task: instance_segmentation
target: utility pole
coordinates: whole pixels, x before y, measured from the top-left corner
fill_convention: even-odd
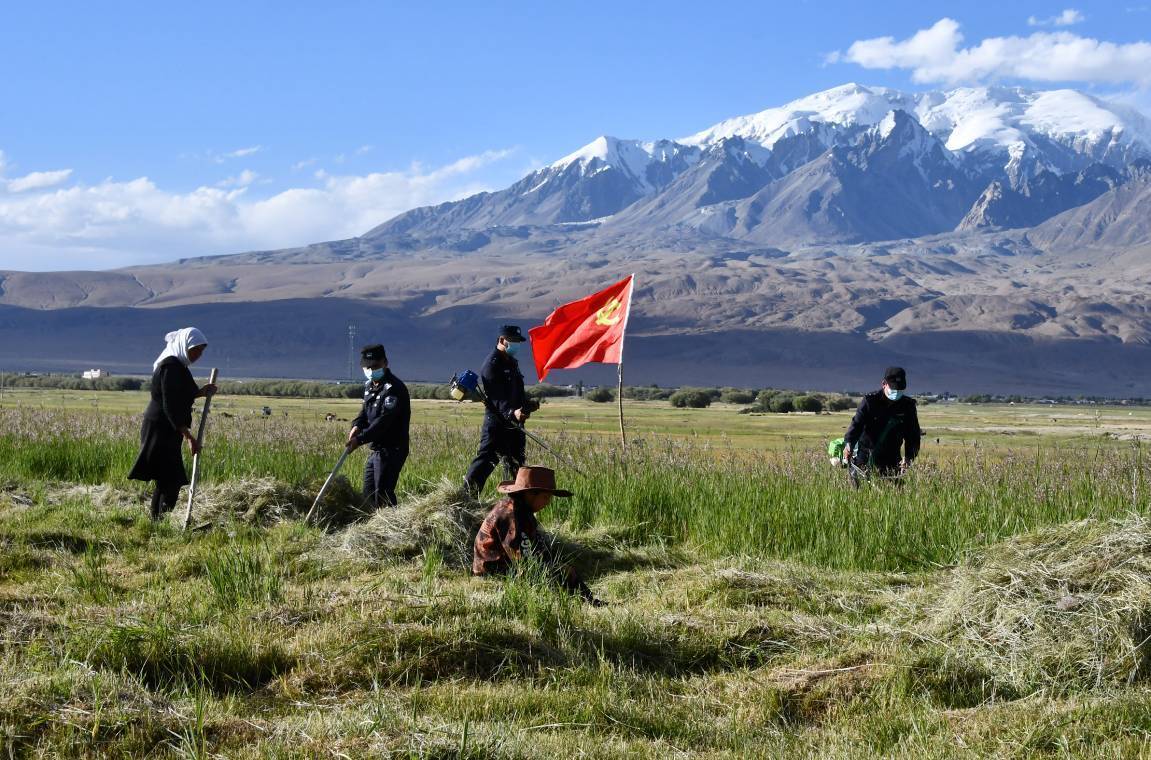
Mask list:
[[[348,344],[347,367],[347,380],[356,380],[354,372],[355,364],[354,358],[355,356],[355,345],[356,327],[355,323],[349,322],[347,328]]]

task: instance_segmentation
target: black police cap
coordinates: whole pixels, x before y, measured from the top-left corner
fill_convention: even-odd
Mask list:
[[[893,390],[905,390],[907,386],[906,371],[901,367],[893,366],[886,369],[884,375],[884,380]]]
[[[524,342],[528,339],[523,336],[520,327],[515,325],[503,325],[500,329],[500,336],[511,342]]]
[[[380,361],[387,361],[385,350],[383,344],[372,344],[361,349],[361,365],[364,366]]]

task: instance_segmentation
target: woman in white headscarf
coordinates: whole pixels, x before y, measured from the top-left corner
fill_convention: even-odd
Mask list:
[[[180,488],[189,482],[181,454],[181,442],[186,439],[193,454],[198,453],[197,442],[191,431],[193,402],[196,398],[210,396],[216,392],[216,385],[197,386],[188,367],[199,359],[207,346],[207,340],[201,331],[192,326],[166,334],[166,348],[154,362],[154,372],[151,382],[151,401],[145,412],[141,432],[141,450],[128,478],[156,482],[150,509],[152,519],[157,520],[176,507]]]

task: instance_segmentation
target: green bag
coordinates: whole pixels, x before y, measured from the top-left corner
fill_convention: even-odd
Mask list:
[[[841,437],[829,442],[827,449],[828,456],[835,459],[842,459],[843,454],[845,447],[845,439]]]

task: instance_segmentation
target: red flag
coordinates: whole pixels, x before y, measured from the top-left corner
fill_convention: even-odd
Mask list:
[[[609,287],[585,298],[560,306],[542,324],[529,330],[538,378],[543,381],[550,370],[576,368],[590,362],[607,363],[620,363],[622,356],[623,341],[630,309],[633,275]]]

